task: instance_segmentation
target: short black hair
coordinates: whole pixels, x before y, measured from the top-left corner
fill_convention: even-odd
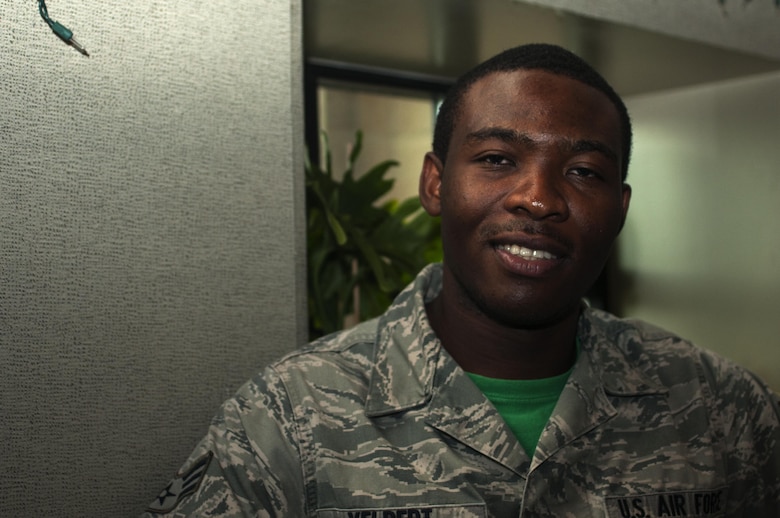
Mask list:
[[[446,159],[453,130],[460,114],[463,99],[473,84],[484,77],[497,72],[510,72],[522,69],[536,69],[568,77],[590,86],[605,94],[617,109],[621,122],[622,166],[622,179],[626,179],[632,144],[632,130],[629,114],[621,98],[601,75],[583,59],[560,46],[536,43],[523,45],[506,50],[484,62],[462,75],[450,89],[439,110],[434,131],[433,144],[433,151],[443,164]]]

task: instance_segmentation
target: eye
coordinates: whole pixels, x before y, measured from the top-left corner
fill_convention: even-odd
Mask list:
[[[493,153],[494,154],[489,154],[479,157],[478,161],[487,165],[487,166],[494,167],[510,166],[514,163],[506,157],[502,155]]]
[[[600,177],[599,173],[595,170],[587,167],[573,167],[568,170],[568,173],[578,177],[585,178],[589,178],[594,177],[592,178]]]

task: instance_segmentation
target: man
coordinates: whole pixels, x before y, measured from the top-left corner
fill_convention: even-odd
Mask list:
[[[460,79],[439,111],[432,152],[424,158],[419,197],[428,213],[441,218],[445,262],[427,267],[380,318],[320,340],[271,365],[224,404],[206,436],[176,478],[151,505],[148,512],[174,516],[399,517],[531,517],[780,516],[780,423],[777,398],[756,377],[727,361],[659,329],[587,308],[581,300],[600,272],[625,219],[632,191],[625,182],[631,146],[631,125],[623,102],[597,73],[575,55],[555,46],[531,45],[508,50],[477,67]]]

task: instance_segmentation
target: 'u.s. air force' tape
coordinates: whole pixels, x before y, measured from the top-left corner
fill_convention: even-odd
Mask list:
[[[721,517],[725,515],[726,509],[726,488],[715,488],[717,489],[684,491],[613,497],[606,498],[607,509],[609,518],[639,518],[676,517],[698,518]]]
[[[176,476],[152,503],[147,509],[147,512],[160,514],[172,511],[183,498],[197,490],[207,471],[208,466],[213,456],[211,451],[193,463],[187,471],[177,474]]]

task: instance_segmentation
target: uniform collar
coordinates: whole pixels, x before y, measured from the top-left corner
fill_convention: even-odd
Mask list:
[[[448,358],[431,326],[424,306],[439,294],[442,284],[442,268],[440,264],[434,264],[426,267],[417,277],[395,300],[391,306],[379,320],[377,329],[375,354],[365,412],[370,416],[384,415],[424,405],[431,400],[435,378],[450,376],[450,372],[436,374],[437,366],[454,364],[453,360],[440,362],[442,356]],[[634,396],[664,393],[668,391],[656,380],[648,376],[641,367],[642,359],[640,342],[632,339],[633,325],[602,311],[585,308],[579,320],[578,335],[582,351],[569,381],[589,387],[588,403],[604,404],[597,392],[604,396]]]
[[[366,404],[366,414],[371,417],[397,412],[423,405],[431,399],[436,367],[441,350],[441,345],[431,326],[426,313],[425,304],[435,298],[441,290],[442,280],[442,271],[440,263],[426,267],[417,277],[414,282],[403,291],[379,320],[377,329],[375,357],[369,384],[369,391]]]
[[[668,390],[644,371],[633,353],[641,353],[640,341],[632,341],[634,327],[629,323],[604,312],[587,308],[583,310],[579,320],[578,337],[580,341],[580,353],[574,368],[537,446],[531,466],[532,470],[551,457],[559,450],[583,435],[609,421],[619,414],[620,398],[656,395],[664,396]]]
[[[579,322],[578,336],[581,347],[579,357],[532,459],[528,457],[493,407],[443,348],[430,325],[425,308],[426,303],[434,299],[440,291],[442,271],[438,264],[426,268],[408,288],[402,292],[378,322],[374,362],[370,378],[366,406],[366,416],[377,417],[426,406],[427,423],[523,476],[545,461],[566,445],[591,430],[611,420],[618,412],[613,403],[623,397],[665,393],[666,389],[641,368],[641,340],[632,339],[633,325],[597,310],[584,309]]]
[[[520,444],[492,406],[459,366],[442,347],[431,326],[425,311],[425,304],[437,296],[441,288],[441,267],[436,265],[424,269],[410,288],[400,295],[378,324],[375,361],[372,371],[365,413],[371,418],[425,406],[425,421],[431,426],[522,475],[529,462]]]

